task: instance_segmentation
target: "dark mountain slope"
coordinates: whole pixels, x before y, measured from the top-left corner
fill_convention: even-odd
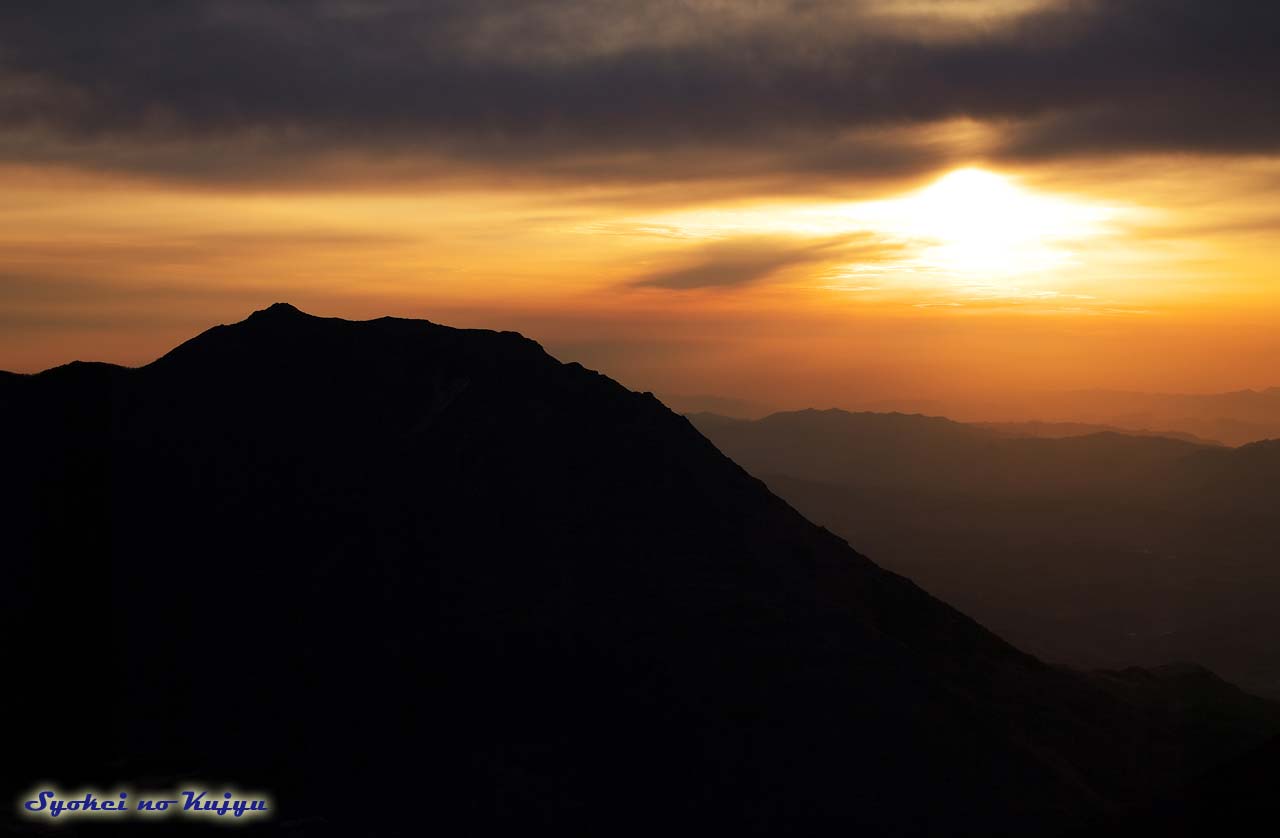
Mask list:
[[[276,792],[280,827],[388,834],[463,824],[471,833],[506,820],[614,833],[676,823],[735,829],[832,826],[872,834],[1024,834],[1139,801],[1275,733],[1276,709],[1221,686],[1189,693],[1178,677],[1083,676],[1042,665],[804,519],[657,401],[574,364],[562,365],[519,334],[455,330],[416,320],[322,320],[278,304],[237,325],[214,328],[140,370],[77,363],[34,376],[0,379],[5,464],[6,654],[37,667],[10,699],[8,718],[24,720],[8,744],[6,788],[52,778],[67,786],[198,776]]]
[[[1119,817],[1097,822],[1079,830],[1079,838],[1119,838],[1138,835],[1165,836],[1169,838],[1199,838],[1207,836],[1252,834],[1274,822],[1280,810],[1275,788],[1280,772],[1280,736],[1244,755],[1206,773],[1155,803]]]

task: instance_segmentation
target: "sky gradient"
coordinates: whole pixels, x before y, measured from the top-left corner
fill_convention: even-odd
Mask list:
[[[482,0],[290,3],[123,2],[3,5],[0,19],[0,368],[30,372],[79,358],[143,364],[197,331],[284,299],[316,314],[361,318],[389,314],[525,332],[553,352],[660,394],[714,393],[788,408],[1007,389],[1107,388],[1197,392],[1280,385],[1280,277],[1275,269],[1280,229],[1280,8],[1268,2],[907,0],[713,2]]]

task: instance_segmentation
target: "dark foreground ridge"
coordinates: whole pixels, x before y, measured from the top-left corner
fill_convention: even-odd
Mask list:
[[[67,788],[148,779],[158,788],[192,776],[275,792],[279,828],[294,834],[390,834],[543,822],[600,835],[710,825],[721,831],[839,828],[847,834],[1036,834],[1138,803],[1260,743],[1279,728],[1275,709],[1194,668],[1084,675],[1043,665],[805,520],[655,399],[574,364],[561,364],[522,336],[389,318],[365,322],[316,318],[279,303],[238,324],[213,328],[142,369],[76,363],[33,376],[0,376],[4,457],[5,642],[15,684],[8,716],[19,728],[5,758],[6,788],[22,790],[49,778]]]

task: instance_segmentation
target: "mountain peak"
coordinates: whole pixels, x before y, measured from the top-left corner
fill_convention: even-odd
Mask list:
[[[805,519],[660,403],[576,364],[562,364],[516,333],[459,329],[396,317],[362,321],[315,317],[278,303],[237,324],[211,328],[146,367],[116,370],[109,382],[57,375],[7,400],[0,417],[0,452],[9,478],[0,487],[0,529],[18,587],[5,616],[66,647],[93,631],[123,648],[153,648],[166,665],[153,670],[95,662],[53,675],[19,697],[18,712],[53,733],[19,743],[15,764],[38,777],[71,763],[88,775],[120,763],[221,775],[224,766],[266,766],[244,781],[275,785],[299,822],[332,817],[340,832],[368,816],[354,802],[375,791],[401,798],[429,786],[440,817],[489,824],[518,820],[600,823],[639,811],[665,821],[702,816],[740,831],[786,831],[791,823],[883,835],[1032,832],[1066,812],[1090,813],[1172,787],[1185,761],[1195,769],[1257,743],[1276,729],[1259,713],[1256,738],[1169,720],[1163,695],[1141,709],[1116,686],[1043,665]],[[55,730],[87,676],[120,713],[120,728],[147,730],[145,738]],[[195,648],[254,648],[233,680],[183,652]],[[358,759],[386,766],[394,781],[370,780],[340,794],[333,778]],[[249,579],[230,614],[223,588],[206,583],[208,566],[223,580]],[[410,828],[400,810],[386,809],[369,832],[386,836]],[[215,736],[188,736],[190,718],[210,719]],[[319,758],[293,745],[327,736]],[[1134,736],[1110,733],[1143,713]]]
[[[291,304],[284,302],[275,302],[265,309],[254,311],[248,319],[253,320],[306,317],[310,316],[300,310]]]

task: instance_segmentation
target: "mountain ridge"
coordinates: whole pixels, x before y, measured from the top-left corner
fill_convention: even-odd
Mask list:
[[[116,667],[91,658],[78,673],[55,671],[17,698],[17,713],[49,728],[41,742],[18,740],[6,777],[16,788],[38,777],[105,782],[116,765],[159,777],[197,771],[273,788],[286,811],[343,829],[367,817],[375,833],[396,833],[416,821],[411,811],[367,812],[335,804],[335,795],[422,794],[444,821],[611,824],[621,830],[673,819],[757,829],[852,826],[873,834],[991,834],[1130,805],[1280,729],[1277,708],[1222,690],[1188,703],[1178,683],[1159,674],[1137,695],[1124,676],[1081,676],[1034,659],[806,520],[659,401],[575,364],[562,364],[524,336],[396,319],[348,321],[273,307],[238,324],[212,328],[142,368],[74,365],[8,381],[2,435],[13,474],[2,499],[14,573],[5,637],[40,635],[51,648],[77,648],[87,633],[113,649],[149,651]],[[85,712],[82,678],[118,722],[111,730],[65,731],[51,722]],[[193,650],[248,651],[229,679]],[[371,766],[369,779],[352,778],[347,765]]]

